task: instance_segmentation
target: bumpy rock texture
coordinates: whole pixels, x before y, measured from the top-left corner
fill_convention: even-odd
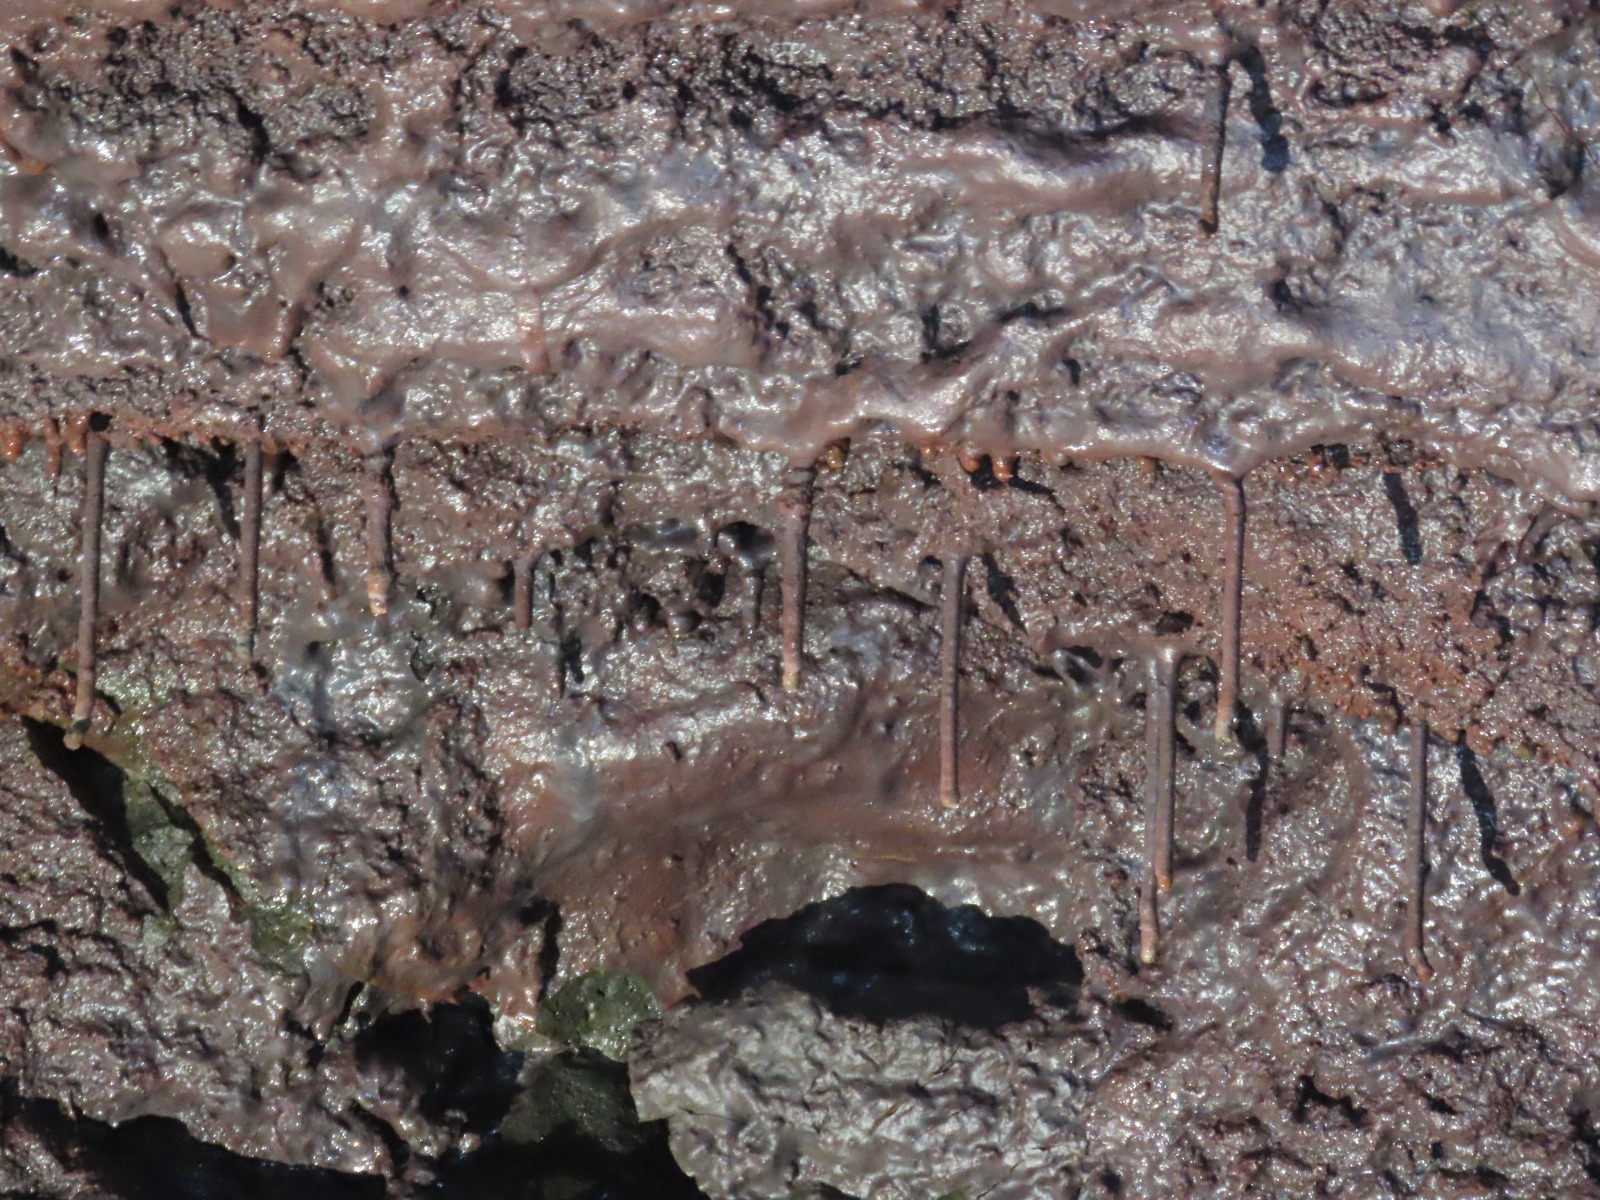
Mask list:
[[[674,1010],[633,1077],[703,1188],[739,1196],[772,1167],[768,1134],[807,1111],[811,1141],[788,1155],[796,1186],[908,1196],[936,1165],[981,1192],[999,1164],[962,1159],[921,1066],[950,1055],[1013,1178],[1044,1195],[1583,1195],[1599,1176],[1597,743],[1600,245],[1588,142],[1600,120],[1600,21],[1577,3],[814,6],[806,7],[419,3],[85,4],[8,5],[0,135],[0,780],[1,1181],[47,1194],[142,1194],[133,1128],[208,1142],[207,1180],[305,1168],[282,1186],[403,1192],[516,1174],[493,1127],[555,1128],[530,1097],[557,1078],[620,1087],[615,1067],[579,1056],[535,1087],[541,999],[589,971],[628,969],[670,1005],[754,926],[863,885],[913,884],[937,900],[1036,920],[1082,963],[1081,991],[982,1034],[902,1012],[883,1026],[769,989]],[[1146,659],[1159,644],[1178,651],[1177,870],[1156,965],[1136,964]],[[849,435],[816,479],[804,685],[778,690],[776,503],[788,464]],[[70,751],[84,431],[110,438],[97,699],[84,751]],[[1214,741],[1224,511],[1209,469],[1249,470],[1241,739]],[[962,656],[961,807],[937,803],[938,558],[973,552]],[[1432,728],[1426,986],[1402,962],[1406,720]],[[255,653],[241,654],[239,561],[246,445],[269,443]],[[1219,234],[1197,232],[1207,107],[1230,78]],[[847,1097],[871,1087],[919,1153],[875,1152]],[[373,617],[364,584],[386,529],[389,612]]]

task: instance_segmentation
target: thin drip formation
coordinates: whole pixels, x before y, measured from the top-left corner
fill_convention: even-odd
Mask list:
[[[1146,690],[1146,794],[1144,844],[1139,882],[1138,959],[1147,966],[1158,962],[1161,931],[1159,899],[1174,887],[1175,789],[1175,731],[1181,647],[1164,642],[1149,652]],[[76,697],[68,731],[69,747],[80,747],[94,720],[106,465],[111,446],[105,422],[98,416],[80,425],[66,447],[84,456]],[[781,565],[780,679],[784,692],[799,692],[804,680],[806,589],[810,519],[817,486],[817,462],[790,466],[775,504]],[[968,554],[951,551],[942,562],[938,712],[939,801],[947,810],[960,808],[960,660]],[[1227,524],[1221,590],[1222,611],[1215,737],[1219,746],[1231,740],[1240,705],[1242,601],[1247,525],[1243,480],[1217,476]],[[1425,950],[1426,721],[1409,724],[1410,776],[1405,834],[1405,914],[1401,950],[1419,980],[1426,981],[1434,974]],[[265,465],[271,453],[258,439],[244,446],[243,511],[240,525],[237,595],[240,645],[253,657],[257,635]],[[365,462],[368,609],[375,618],[387,617],[394,577],[391,529],[396,500],[389,455],[374,455]],[[532,623],[534,553],[516,556],[510,563],[512,624],[525,631]],[[1263,717],[1271,761],[1282,759],[1288,714],[1280,700]],[[59,469],[60,436],[47,438],[46,470]],[[5,457],[15,461],[23,445],[20,435],[11,435]],[[759,627],[759,593],[751,604],[752,627]],[[994,476],[1012,478],[1016,466],[1008,461]]]
[[[1146,966],[1158,962],[1160,939],[1159,897],[1172,889],[1175,821],[1175,719],[1181,651],[1173,644],[1160,644],[1148,657],[1145,833],[1139,886],[1138,957]],[[84,455],[77,688],[68,737],[75,748],[91,728],[94,714],[105,470],[110,447],[105,417],[98,416],[47,434],[45,472],[53,478],[59,471],[62,444]],[[781,570],[780,683],[786,694],[802,689],[805,662],[807,581],[811,518],[820,465],[842,466],[847,444],[835,443],[816,460],[791,462],[776,500],[776,538]],[[1247,516],[1243,479],[1215,471],[1227,531],[1221,570],[1221,612],[1215,740],[1219,745],[1231,742],[1240,708],[1241,631]],[[943,557],[940,615],[939,746],[939,801],[947,810],[960,807],[960,661],[968,553],[952,550]],[[367,605],[375,619],[388,616],[395,576],[392,525],[396,503],[392,450],[366,457],[363,486]],[[254,656],[259,615],[259,582],[265,465],[271,452],[260,437],[245,442],[237,591],[241,646],[246,656]],[[1403,953],[1421,981],[1433,974],[1424,949],[1423,846],[1426,823],[1426,724],[1418,719],[1411,724],[1412,768],[1406,832],[1408,890]],[[1199,230],[1208,237],[1219,230],[1222,162],[1230,90],[1228,61],[1216,67],[1199,188]],[[510,564],[512,621],[520,631],[532,625],[534,551],[515,557]],[[1013,457],[962,452],[956,456],[968,477],[989,461],[995,481],[1010,485],[1017,467]],[[1282,758],[1287,716],[1280,703],[1265,721],[1272,760]],[[18,458],[25,438],[20,427],[10,426],[0,450],[9,461]],[[751,627],[759,625],[761,570],[751,571]],[[1156,457],[1140,454],[1137,459],[1153,473]]]

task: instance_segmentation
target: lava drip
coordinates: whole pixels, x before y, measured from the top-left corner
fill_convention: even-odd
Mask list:
[[[1403,936],[1405,957],[1419,980],[1426,983],[1434,972],[1425,954],[1424,911],[1423,905],[1427,867],[1425,853],[1426,810],[1428,785],[1427,760],[1428,726],[1422,719],[1411,722],[1409,789],[1407,815],[1405,867],[1409,893],[1406,920]]]
[[[240,526],[239,599],[241,618],[241,644],[246,658],[253,658],[259,611],[259,557],[263,496],[264,449],[259,438],[246,443],[245,456],[242,517]]]
[[[791,464],[778,504],[782,566],[782,687],[787,692],[796,692],[800,685],[803,653],[809,529],[817,467],[812,463],[804,465]]]
[[[96,634],[99,618],[102,532],[106,465],[110,446],[97,418],[91,417],[85,428],[83,449],[85,460],[84,490],[82,500],[82,541],[79,583],[80,595],[80,618],[77,643],[78,666],[76,699],[66,741],[69,749],[78,749],[91,725],[96,687]]]
[[[1171,890],[1174,818],[1175,701],[1177,653],[1172,647],[1161,647],[1150,659],[1146,707],[1147,723],[1147,791],[1143,873],[1140,900],[1140,961],[1152,965],[1157,959],[1159,928],[1157,896]]]
[[[956,808],[960,799],[958,773],[959,713],[959,664],[966,555],[952,553],[945,557],[941,603],[940,773],[940,800],[945,808]]]

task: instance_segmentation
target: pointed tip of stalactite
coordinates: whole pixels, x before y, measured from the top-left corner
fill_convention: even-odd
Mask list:
[[[1000,456],[991,458],[991,470],[995,477],[1001,484],[1010,485],[1014,478],[1018,463],[1018,459],[1014,457],[1010,458]]]
[[[1139,961],[1143,966],[1153,966],[1159,961],[1159,927],[1153,899],[1141,897]]]
[[[1413,949],[1407,953],[1407,960],[1419,982],[1426,983],[1432,979],[1435,973],[1424,952],[1420,949]]]
[[[66,729],[63,739],[64,747],[69,751],[75,752],[83,748],[85,736],[89,729],[89,722],[75,721]]]
[[[365,581],[369,610],[374,617],[382,618],[388,616],[391,581],[387,572],[379,569],[373,569],[366,574]]]
[[[63,435],[67,451],[74,455],[85,454],[93,418],[91,414],[86,413],[72,418],[66,423]]]
[[[833,472],[840,471],[847,465],[851,443],[850,439],[844,438],[829,444],[824,450],[818,460],[819,466]]]

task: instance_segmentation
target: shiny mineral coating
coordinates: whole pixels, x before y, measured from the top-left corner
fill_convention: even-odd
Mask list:
[[[10,408],[35,420],[71,409],[91,381],[118,382],[118,424],[234,434],[259,411],[269,435],[292,445],[334,436],[371,449],[404,436],[508,439],[575,421],[655,428],[807,457],[835,439],[882,427],[915,444],[1100,456],[1140,453],[1242,473],[1290,450],[1387,431],[1575,500],[1600,496],[1600,474],[1589,454],[1600,250],[1585,143],[1599,120],[1587,99],[1596,65],[1594,19],[1560,2],[1412,8],[1404,19],[1362,6],[1091,6],[1024,8],[978,3],[944,13],[883,6],[781,21],[766,9],[618,7],[587,32],[564,21],[588,10],[463,7],[423,20],[404,5],[331,7],[319,23],[340,49],[318,62],[269,10],[188,9],[186,19],[126,27],[113,45],[110,16],[55,27],[48,4],[6,18],[19,39],[0,122],[13,153],[0,186],[0,242],[18,262],[4,319]],[[1235,78],[1221,178],[1222,234],[1196,232],[1209,99],[1224,58]]]

